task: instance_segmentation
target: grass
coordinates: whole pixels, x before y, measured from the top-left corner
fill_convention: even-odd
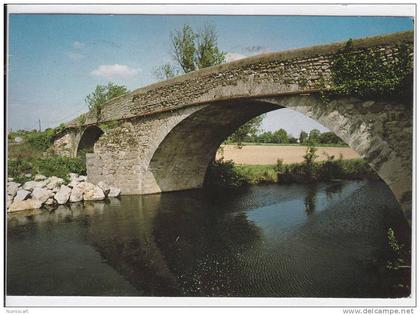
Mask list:
[[[245,146],[249,145],[262,146],[286,146],[301,147],[305,147],[307,146],[302,144],[282,143],[265,143],[247,142],[243,142],[242,145]],[[317,144],[314,146],[319,147],[348,147],[348,145],[342,144]],[[229,145],[233,145],[235,144],[231,144]]]
[[[234,170],[239,176],[243,177],[248,184],[273,183],[293,183],[308,182],[305,172],[306,163],[293,163],[285,165],[234,165]],[[327,161],[319,162],[314,162],[313,167],[313,173],[311,181],[327,181],[337,179],[351,179],[355,180],[366,179],[378,179],[377,175],[364,160],[360,159],[343,160],[339,159]]]
[[[299,163],[285,164],[279,159],[276,165],[235,165],[233,161],[225,161],[221,159],[215,161],[210,165],[205,182],[205,186],[210,189],[214,189],[224,191],[227,189],[236,189],[251,184],[274,183],[284,184],[297,183],[309,183],[336,180],[351,179],[355,180],[366,179],[378,179],[377,175],[365,161],[361,159],[344,160],[340,158],[335,160],[333,156],[325,161],[315,162],[316,154],[316,148],[313,148],[305,153],[305,162]]]
[[[84,161],[80,158],[73,158],[58,156],[53,154],[52,150],[48,149],[51,142],[50,137],[50,132],[26,132],[18,135],[24,140],[20,143],[13,143],[13,136],[9,136],[7,165],[8,169],[8,177],[14,178],[14,181],[21,183],[31,179],[37,174],[41,174],[47,176],[56,176],[66,180],[69,173],[86,174],[86,169]],[[28,174],[32,175],[30,177],[24,176]]]
[[[244,177],[247,183],[251,184],[268,183],[273,183],[277,182],[277,171],[275,165],[235,165],[235,169],[239,175]]]

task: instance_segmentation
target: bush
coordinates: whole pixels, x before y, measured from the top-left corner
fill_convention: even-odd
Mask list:
[[[8,177],[13,177],[15,181],[20,182],[24,181],[24,175],[30,173],[32,173],[32,164],[31,164],[29,159],[27,158],[19,158],[12,160],[8,160]]]
[[[383,62],[386,56],[381,52],[374,49],[370,49],[366,48],[359,51],[356,55],[351,38],[344,48],[339,50],[335,55],[331,71],[332,81],[333,85],[326,95],[333,96],[354,96],[362,98],[375,99],[386,97],[390,97],[407,103],[411,105],[413,93],[413,59],[412,48],[405,43],[399,45],[393,62]]]
[[[21,182],[27,178],[23,176],[26,174],[42,174],[46,176],[55,176],[66,179],[69,173],[86,174],[86,168],[83,160],[79,158],[57,157],[50,157],[41,159],[35,158],[34,159],[28,158],[20,158],[8,160],[8,176],[13,177],[16,181]]]
[[[57,176],[62,178],[66,178],[68,173],[72,172],[80,174],[86,174],[85,160],[78,158],[72,158],[56,156],[51,148],[53,141],[54,135],[65,127],[63,124],[54,129],[49,128],[41,132],[37,131],[18,131],[13,133],[13,136],[20,136],[25,140],[21,143],[17,144],[8,142],[8,176],[13,178],[17,181],[21,182],[30,179],[24,174],[42,174],[46,176]]]
[[[46,176],[56,176],[62,178],[66,178],[69,173],[86,174],[86,167],[84,162],[80,158],[58,157],[51,157],[43,159],[38,159],[33,161],[33,169],[35,173],[42,174]]]
[[[48,149],[52,144],[53,142],[53,138],[55,134],[55,130],[49,128],[44,131],[40,132],[34,132],[26,134],[26,140],[35,150],[44,151]]]
[[[379,178],[375,171],[370,167],[368,163],[363,160],[359,159],[354,159],[350,160],[341,160],[340,164],[347,179],[363,179],[367,178],[372,179],[377,179]]]
[[[318,180],[324,180],[338,179],[345,178],[345,173],[342,164],[342,156],[340,156],[339,160],[334,160],[334,156],[327,156],[327,160],[326,161],[321,163],[319,167],[317,176]]]
[[[315,159],[319,156],[315,154],[317,150],[314,146],[309,146],[308,148],[307,146],[306,154],[303,156],[304,160],[304,172],[308,182],[313,181],[316,179],[317,168],[317,164],[315,163]]]
[[[238,172],[235,168],[234,162],[230,160],[226,161],[222,158],[212,162],[209,166],[205,179],[204,186],[211,189],[221,190],[228,189],[235,189],[240,188],[245,186],[247,182],[245,177]]]
[[[251,184],[268,183],[273,183],[277,182],[277,172],[275,166],[269,165],[243,165],[239,166],[235,166],[235,170],[245,179],[247,183]]]

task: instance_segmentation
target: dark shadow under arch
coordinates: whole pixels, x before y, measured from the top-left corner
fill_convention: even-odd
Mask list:
[[[297,111],[318,122],[333,132],[363,158],[390,188],[401,205],[409,222],[411,217],[411,197],[411,180],[409,167],[403,168],[404,157],[398,147],[392,146],[383,138],[383,134],[374,129],[369,129],[369,120],[364,121],[364,116],[358,112],[361,100],[351,98],[344,98],[331,102],[336,106],[332,109],[321,102],[318,98],[305,95],[297,95],[279,98],[255,100],[232,100],[209,104],[185,118],[171,129],[155,150],[149,164],[141,185],[144,194],[200,188],[202,187],[209,164],[214,157],[217,150],[224,140],[243,124],[253,118],[264,113],[278,109],[287,108]],[[354,116],[348,114],[349,107],[354,108]],[[404,117],[398,123],[404,125]],[[380,104],[383,108],[387,108],[387,104]],[[391,108],[395,110],[400,107],[396,105]]]
[[[84,131],[82,135],[78,144],[77,151],[77,156],[83,156],[87,153],[93,153],[93,151],[94,145],[99,138],[104,132],[99,127],[95,126],[88,126]]]
[[[243,124],[253,118],[267,112],[282,108],[281,106],[264,102],[255,101],[251,102],[227,102],[210,105],[196,112],[175,126],[158,147],[153,156],[149,165],[148,174],[145,185],[150,186],[153,181],[157,184],[156,191],[172,191],[202,187],[204,177],[210,162],[214,157],[218,148],[228,136],[229,136]]]

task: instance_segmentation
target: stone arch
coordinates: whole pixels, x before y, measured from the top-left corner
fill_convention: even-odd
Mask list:
[[[188,189],[201,187],[209,163],[215,155],[217,149],[223,141],[245,122],[261,114],[280,108],[279,106],[263,102],[244,102],[225,102],[213,105],[209,105],[185,118],[170,131],[159,145],[151,158],[143,184],[143,193],[152,193]]]
[[[185,118],[172,128],[154,151],[143,180],[142,189],[143,193],[152,193],[197,188],[202,186],[208,165],[220,144],[241,125],[256,116],[277,109],[286,107],[299,112],[317,121],[332,131],[365,159],[390,188],[401,205],[409,221],[411,216],[411,150],[405,150],[411,147],[412,134],[410,113],[407,112],[407,107],[401,104],[388,104],[378,101],[363,101],[353,98],[343,98],[334,100],[328,103],[322,102],[317,96],[305,95],[296,95],[271,98],[228,101],[208,105]]]
[[[76,152],[76,156],[85,155],[83,154],[89,153],[93,153],[94,145],[104,132],[102,129],[97,126],[93,125],[91,125],[84,129],[80,136],[80,139],[77,144]]]

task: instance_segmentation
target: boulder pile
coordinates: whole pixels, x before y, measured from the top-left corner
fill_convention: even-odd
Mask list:
[[[60,205],[70,202],[77,202],[85,200],[93,201],[98,200],[103,200],[106,198],[114,198],[120,196],[120,189],[112,186],[108,186],[105,182],[100,182],[96,185],[88,182],[86,176],[71,173],[69,174],[70,182],[66,185],[64,179],[53,176],[48,178],[42,175],[36,175],[34,179],[21,184],[14,182],[12,178],[9,178],[7,184],[7,211],[11,212],[34,209],[38,209],[42,207],[49,209],[53,209]]]

